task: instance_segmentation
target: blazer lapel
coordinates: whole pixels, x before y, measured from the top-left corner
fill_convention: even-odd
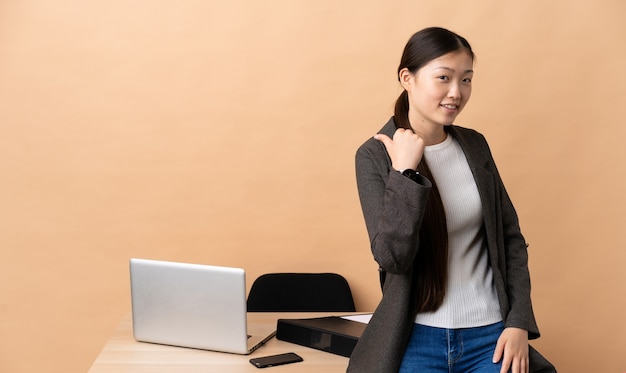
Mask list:
[[[497,193],[494,175],[490,169],[491,162],[493,162],[488,148],[480,136],[469,136],[463,131],[458,130],[455,126],[449,126],[448,131],[459,143],[463,150],[476,183],[480,195],[483,212],[483,217],[488,247],[493,264],[498,263],[498,255],[496,233],[497,222],[495,221],[496,213],[496,205],[495,200]]]

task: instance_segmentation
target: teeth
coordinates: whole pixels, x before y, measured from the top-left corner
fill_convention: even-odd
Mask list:
[[[444,106],[446,108],[452,109],[456,109],[458,106],[456,105],[446,104],[441,105]]]

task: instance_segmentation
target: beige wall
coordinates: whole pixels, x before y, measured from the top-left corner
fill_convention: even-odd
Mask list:
[[[624,193],[626,182],[623,112],[626,82],[626,3],[620,0],[436,2],[430,1],[139,1],[0,0],[0,267],[0,372],[85,372],[120,319],[130,311],[127,261],[131,256],[245,267],[249,283],[261,273],[275,271],[333,271],[343,273],[351,283],[359,310],[372,310],[381,296],[356,194],[353,166],[354,150],[387,120],[399,89],[394,72],[409,34],[424,26],[443,25],[468,37],[478,55],[473,98],[456,123],[478,129],[487,136],[529,240],[534,306],[544,336],[534,344],[564,372],[626,372],[626,323],[623,317],[626,301]]]

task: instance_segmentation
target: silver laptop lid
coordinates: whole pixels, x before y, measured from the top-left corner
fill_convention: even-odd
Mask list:
[[[133,331],[135,339],[139,341],[244,354],[249,353],[246,322],[245,273],[243,269],[132,258],[130,262],[132,308],[133,318]]]

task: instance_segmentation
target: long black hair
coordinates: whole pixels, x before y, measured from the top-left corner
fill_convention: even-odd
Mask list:
[[[442,201],[434,179],[424,158],[418,166],[418,171],[432,182],[433,186],[429,195],[422,225],[420,229],[420,246],[414,262],[414,283],[417,288],[417,312],[425,312],[434,311],[440,307],[443,302],[447,285],[448,269],[448,235],[445,214]],[[398,71],[398,77],[401,70],[406,68],[413,74],[432,60],[452,52],[463,50],[469,53],[473,60],[474,54],[467,40],[455,33],[443,28],[435,27],[430,27],[417,32],[409,40],[404,49]],[[394,120],[397,128],[412,129],[408,118],[409,104],[407,90],[403,90],[396,102],[394,112]]]

